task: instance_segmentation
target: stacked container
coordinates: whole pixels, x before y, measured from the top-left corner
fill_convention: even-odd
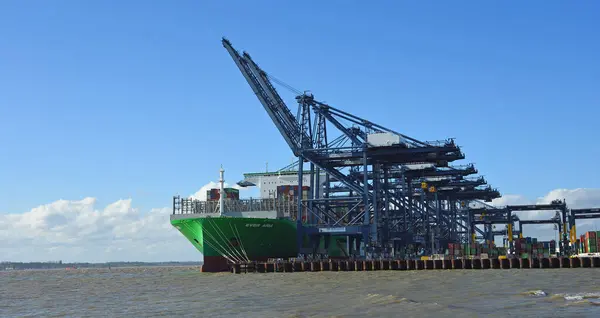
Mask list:
[[[239,190],[234,188],[224,188],[225,192],[225,199],[239,200]],[[211,190],[207,190],[207,201],[215,201],[220,199],[220,189],[209,189]]]
[[[580,247],[579,251],[582,253],[596,253],[598,252],[598,248],[600,245],[600,231],[596,232],[597,231],[590,231],[583,234],[585,235],[580,236]]]
[[[297,185],[293,186],[287,185],[280,185],[282,186],[277,186],[277,196],[278,198],[282,197],[292,199],[296,197],[297,197],[299,191],[297,190],[299,189]],[[306,186],[302,186],[302,195],[303,199],[308,199],[308,194],[310,187]]]
[[[536,238],[526,237],[528,238],[521,238],[514,241],[515,252],[523,258],[546,258],[555,252],[556,248],[556,242],[553,240],[544,242],[540,241],[538,242]]]
[[[461,246],[461,244],[453,243],[449,243],[448,246],[448,255],[452,257],[459,257],[463,256],[463,252]]]
[[[496,258],[499,256],[506,255],[506,249],[502,247],[498,247],[492,242],[490,243],[481,243],[463,244],[449,243],[448,248],[448,255],[458,257],[468,256],[472,256],[479,257],[483,255],[486,255],[491,258]]]

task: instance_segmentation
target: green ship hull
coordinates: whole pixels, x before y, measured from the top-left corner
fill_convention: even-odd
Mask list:
[[[296,222],[286,219],[278,219],[235,217],[191,217],[193,218],[172,219],[171,224],[181,232],[204,257],[202,272],[211,272],[228,271],[230,262],[247,261],[265,261],[270,258],[281,258],[286,259],[296,257],[299,253],[297,239]],[[345,237],[329,237],[328,251],[329,257],[345,257]],[[303,237],[303,246],[308,246],[308,237]],[[321,250],[325,245],[322,241],[320,245]]]

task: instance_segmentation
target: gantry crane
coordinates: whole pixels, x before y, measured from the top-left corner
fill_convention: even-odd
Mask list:
[[[298,186],[303,187],[303,174],[308,173],[310,177],[310,191],[308,199],[297,198],[298,213],[297,222],[299,237],[308,236],[316,247],[322,235],[344,235],[357,242],[362,241],[364,251],[376,254],[389,251],[401,244],[414,242],[416,237],[423,237],[433,246],[436,241],[438,248],[443,242],[467,240],[469,224],[465,217],[468,202],[479,199],[489,201],[500,196],[498,190],[488,186],[480,187],[487,184],[483,177],[465,180],[465,176],[478,172],[473,165],[453,167],[448,164],[466,157],[452,139],[427,142],[421,141],[346,112],[316,99],[311,93],[301,93],[296,96],[298,111],[295,117],[273,85],[270,76],[255,63],[248,53],[236,51],[228,40],[224,38],[222,44],[228,52],[293,153],[298,159]],[[304,212],[308,222],[302,223]],[[308,172],[304,167],[305,162],[309,164]],[[324,175],[325,182],[319,179]]]

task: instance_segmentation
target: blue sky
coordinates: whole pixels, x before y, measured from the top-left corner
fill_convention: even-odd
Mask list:
[[[238,50],[247,50],[263,69],[299,89],[312,91],[317,99],[422,140],[454,138],[488,181],[504,194],[516,194],[534,199],[558,188],[599,188],[600,172],[594,162],[600,155],[597,127],[600,79],[599,2],[530,1],[434,2],[383,1],[376,4],[356,1],[302,2],[242,1],[1,1],[0,12],[0,213],[20,213],[59,199],[76,200],[94,196],[102,206],[129,197],[140,210],[169,206],[173,194],[189,195],[208,182],[217,180],[219,166],[223,163],[229,183],[239,181],[243,172],[263,170],[267,161],[272,169],[291,163],[292,154],[220,42],[225,35]]]

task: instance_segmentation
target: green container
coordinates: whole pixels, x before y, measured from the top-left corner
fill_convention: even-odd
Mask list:
[[[521,257],[522,259],[526,259],[530,257],[529,256],[528,253],[521,253]]]
[[[594,239],[586,239],[587,243],[587,246],[592,247],[597,247],[597,241]]]
[[[589,246],[589,253],[596,253],[598,252],[598,248],[595,246]]]

